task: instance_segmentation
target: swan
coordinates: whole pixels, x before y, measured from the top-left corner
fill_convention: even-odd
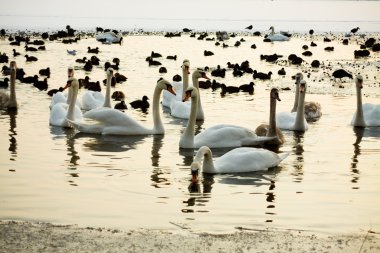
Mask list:
[[[11,61],[10,64],[10,90],[9,96],[7,93],[1,92],[0,93],[0,109],[6,108],[11,109],[17,109],[18,105],[17,104],[16,93],[15,88],[15,84],[16,76],[17,66],[15,61]]]
[[[308,122],[314,122],[318,120],[319,120],[322,115],[322,111],[320,103],[312,101],[311,102],[305,101],[304,103],[305,117]],[[302,73],[297,73],[296,76],[296,85],[295,98],[294,105],[291,111],[292,112],[296,112],[297,110],[298,105],[299,89],[299,84],[303,77]]]
[[[182,69],[183,83],[179,82],[173,82],[172,85],[173,89],[176,93],[176,97],[171,93],[165,90],[163,91],[162,100],[162,105],[169,108],[171,104],[174,100],[181,101],[183,100],[184,94],[189,85],[189,77],[190,71],[189,73],[190,64],[189,60],[185,59],[182,65]]]
[[[276,138],[272,140],[267,142],[267,144],[280,145],[284,143],[285,141],[284,137],[281,131],[277,126],[276,128],[276,101],[282,101],[279,97],[278,89],[276,88],[272,88],[270,94],[270,107],[269,124],[262,124],[260,125],[256,128],[255,133],[259,136],[261,136],[276,137]]]
[[[228,173],[243,173],[264,170],[277,166],[290,154],[286,153],[279,155],[269,150],[261,148],[244,147],[236,148],[217,158],[213,162],[212,153],[209,147],[203,146],[199,148],[191,165],[192,181],[194,183],[198,181],[198,175],[202,168],[203,173],[217,174]],[[202,158],[203,160],[203,166],[202,163]]]
[[[73,77],[71,77],[68,82],[69,88],[69,92],[67,102],[63,102],[55,104],[51,109],[50,113],[50,117],[49,121],[50,125],[57,126],[66,127],[70,127],[69,120],[79,121],[83,118],[80,108],[76,105],[76,101],[78,93],[79,87],[79,83],[77,79]]]
[[[111,108],[111,93],[110,95],[111,87],[111,83],[113,74],[113,70],[112,68],[108,68],[106,73],[107,73],[106,91],[106,95],[104,96],[101,92],[88,90],[89,91],[86,91],[82,97],[82,109],[88,111],[102,106]]]
[[[299,131],[305,131],[308,129],[308,125],[304,114],[305,109],[304,108],[304,103],[306,91],[306,83],[303,79],[300,83],[299,94],[297,111],[295,112],[282,112],[278,114],[276,118],[278,127],[281,129]]]
[[[107,44],[118,43],[121,45],[123,38],[121,34],[117,34],[111,31],[107,32],[105,32],[101,34],[96,35],[96,40],[102,42],[103,44]]]
[[[131,117],[116,109],[112,109],[107,107],[103,107],[94,109],[85,113],[84,117],[97,122],[95,124],[87,124],[75,121],[70,121],[79,132],[109,135],[139,135],[160,134],[164,134],[164,130],[159,111],[160,97],[162,90],[168,90],[175,94],[170,83],[164,79],[158,80],[158,82],[154,91],[153,98],[153,117],[154,127],[151,129],[146,128],[137,121]]]
[[[376,126],[380,126],[380,104],[372,104],[368,103],[362,104],[362,98],[361,91],[363,87],[363,78],[361,75],[357,75],[355,79],[356,85],[357,105],[357,109],[353,116],[351,123],[354,127],[363,127]]]
[[[272,41],[289,41],[289,38],[286,36],[280,33],[274,33],[274,28],[272,25],[269,29],[271,30],[271,32],[267,37],[267,39],[270,39]]]
[[[171,115],[176,118],[189,119],[191,110],[191,102],[185,102],[174,100],[176,101],[173,101],[170,107],[171,111]],[[198,70],[195,70],[192,75],[193,87],[197,88],[198,92],[198,105],[197,109],[196,120],[204,120],[204,112],[201,103],[199,93],[199,80],[197,79],[202,78],[209,79],[206,75],[206,73],[202,71]]]
[[[258,145],[275,138],[276,137],[258,137],[251,129],[233,125],[221,124],[213,126],[194,136],[194,131],[197,112],[199,93],[198,89],[194,87],[189,87],[186,92],[186,98],[191,97],[191,111],[187,126],[180,138],[179,145],[180,148],[198,148],[202,146],[207,146],[211,148],[237,147],[246,146]]]

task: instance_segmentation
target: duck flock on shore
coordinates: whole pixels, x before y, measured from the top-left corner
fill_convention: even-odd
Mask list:
[[[191,70],[190,60],[182,59],[182,76],[176,75],[170,80],[161,78],[155,83],[151,101],[148,94],[127,104],[124,92],[119,90],[111,91],[120,83],[125,82],[129,79],[121,73],[120,63],[123,59],[115,58],[110,62],[98,58],[99,48],[88,47],[87,56],[74,60],[87,73],[91,73],[93,66],[102,66],[106,74],[106,80],[90,82],[91,78],[88,74],[83,78],[76,78],[72,67],[68,67],[68,78],[64,86],[57,89],[49,89],[48,80],[52,74],[49,67],[43,68],[29,77],[22,68],[17,68],[16,61],[25,61],[34,64],[40,60],[32,52],[46,51],[47,41],[59,41],[66,44],[75,43],[81,40],[81,36],[93,36],[99,43],[121,45],[128,34],[98,27],[96,35],[82,34],[68,26],[65,30],[50,34],[46,33],[29,35],[21,34],[7,34],[5,30],[1,30],[1,35],[13,47],[12,52],[0,52],[0,63],[4,64],[2,68],[3,77],[0,81],[0,108],[9,110],[22,109],[22,105],[17,105],[16,92],[16,84],[31,84],[51,97],[49,124],[53,126],[74,128],[81,132],[92,134],[115,135],[140,135],[165,134],[165,128],[160,115],[160,104],[168,109],[172,117],[189,120],[178,141],[180,149],[196,149],[197,152],[191,165],[192,181],[196,182],[200,170],[206,173],[235,173],[262,170],[277,166],[288,154],[277,154],[264,147],[285,144],[283,130],[304,132],[308,130],[310,122],[317,122],[322,116],[322,107],[318,102],[305,100],[308,87],[307,78],[311,72],[300,71],[293,77],[295,81],[294,106],[286,112],[276,112],[276,102],[281,101],[280,88],[271,88],[268,94],[269,100],[269,120],[267,124],[262,124],[253,129],[246,128],[238,125],[218,124],[195,134],[196,121],[208,120],[203,109],[201,99],[202,89],[219,90],[222,97],[232,93],[246,92],[253,95],[255,91],[255,82],[271,80],[274,75],[286,77],[286,70],[277,66],[306,66],[310,71],[314,68],[323,68],[330,79],[326,81],[343,88],[342,80],[355,80],[357,110],[353,112],[352,127],[380,127],[380,105],[363,103],[362,92],[365,77],[358,72],[352,73],[342,68],[333,69],[314,59],[310,64],[302,58],[313,56],[312,50],[304,44],[302,56],[291,54],[287,56],[278,54],[261,55],[259,59],[273,65],[273,70],[266,73],[253,69],[248,60],[237,63],[221,63],[217,66]],[[367,58],[379,54],[380,45],[376,38],[367,38],[355,35],[360,28],[353,28],[345,37],[325,37],[323,43],[339,39],[344,47],[353,36],[362,42],[353,53],[354,58]],[[186,28],[181,32],[163,34],[169,38],[187,36],[201,40],[214,41],[214,47],[226,47],[237,35],[233,33],[219,32],[214,38],[212,33],[198,33]],[[267,35],[263,37],[260,32],[248,32],[252,36],[262,36],[264,42],[273,43],[286,43],[294,36],[287,32],[275,33],[273,25]],[[128,114],[128,107],[146,112],[152,108],[153,126],[149,129]],[[146,57],[147,67],[160,66],[159,73],[168,72],[159,60],[163,58],[161,54],[152,50],[150,55]],[[252,82],[237,85],[230,85],[219,82],[229,74],[237,78],[246,75],[252,75]],[[216,160],[212,159],[212,148],[234,148]],[[246,41],[242,38],[232,43],[234,47],[241,47]],[[218,57],[210,50],[204,50],[204,57]],[[167,55],[166,60],[177,61],[177,55]],[[76,56],[76,50],[66,50],[70,57]],[[78,95],[79,89],[87,89],[79,99]],[[324,50],[334,52],[334,47],[325,46]],[[316,43],[311,41],[310,48],[316,47]],[[118,102],[112,107],[111,99]],[[106,90],[105,95],[101,92],[104,85]],[[257,45],[251,45],[252,50],[256,50]],[[308,36],[315,36],[311,29]],[[245,29],[252,30],[251,24]]]

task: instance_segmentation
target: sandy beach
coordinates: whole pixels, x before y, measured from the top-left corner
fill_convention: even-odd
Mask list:
[[[370,230],[359,234],[325,235],[317,235],[311,232],[290,230],[284,231],[272,229],[266,230],[246,230],[242,227],[241,232],[229,234],[194,234],[183,231],[179,233],[173,233],[162,230],[139,230],[123,231],[106,228],[95,228],[91,227],[83,228],[73,225],[64,226],[47,223],[41,223],[6,221],[0,221],[0,252],[4,253],[17,252],[21,253],[46,252],[152,252],[300,252],[337,252],[351,253],[363,252],[380,252],[380,234]]]

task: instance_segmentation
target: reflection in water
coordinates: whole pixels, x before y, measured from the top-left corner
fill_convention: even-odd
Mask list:
[[[365,128],[361,127],[355,127],[353,128],[356,138],[354,145],[353,143],[354,149],[354,154],[352,158],[351,169],[351,173],[352,177],[351,182],[355,184],[358,183],[360,172],[357,168],[358,158],[358,157],[361,153],[360,142],[361,144],[362,139],[364,134]],[[359,189],[358,185],[351,188],[354,189]]]
[[[152,166],[155,167],[159,167],[159,162],[160,154],[159,152],[163,144],[163,141],[164,135],[153,135],[153,142],[151,154]]]
[[[15,161],[17,156],[17,141],[15,136],[17,135],[16,128],[16,123],[17,109],[8,109],[8,111],[7,111],[10,118],[10,124],[9,135],[10,139],[9,140],[10,144],[9,145],[9,149],[11,157],[10,160]]]
[[[294,131],[293,134],[294,145],[293,146],[293,151],[296,156],[297,163],[295,164],[294,165],[295,170],[292,174],[295,178],[294,182],[298,182],[298,183],[302,182],[303,178],[303,164],[304,160],[303,153],[304,153],[303,144],[304,133],[302,132],[298,132]]]
[[[183,208],[181,211],[185,213],[191,213],[195,212],[193,208],[189,208],[192,207],[204,207],[211,197],[211,194],[212,186],[214,183],[214,175],[210,174],[204,174],[203,177],[202,183],[202,187],[200,183],[192,183],[192,181],[188,187],[188,188],[190,195],[190,197],[182,203],[186,204],[186,208]],[[209,212],[206,210],[198,210],[198,212]],[[200,189],[203,187],[203,191]]]
[[[162,148],[164,135],[153,135],[153,141],[151,153],[152,166],[153,168],[152,173],[150,177],[152,182],[151,185],[156,188],[162,188],[163,186],[167,186],[171,184],[167,176],[167,175],[171,173],[165,168],[159,166],[159,160],[161,156],[160,153],[160,149]]]

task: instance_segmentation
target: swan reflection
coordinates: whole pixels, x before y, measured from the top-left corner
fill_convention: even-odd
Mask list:
[[[15,161],[17,156],[17,140],[16,138],[17,134],[16,127],[17,109],[8,109],[6,113],[4,114],[8,114],[10,118],[9,122],[10,126],[9,131],[9,146],[8,150],[10,151],[10,160]]]
[[[294,144],[292,147],[292,149],[296,157],[296,162],[294,165],[295,172],[291,174],[294,176],[294,182],[300,183],[303,179],[303,169],[304,155],[303,157],[304,150],[303,146],[304,138],[304,133],[302,132],[293,132],[293,136]]]
[[[190,197],[186,200],[181,203],[185,204],[185,208],[182,208],[181,211],[185,213],[191,213],[196,211],[201,212],[209,212],[206,210],[200,210],[197,208],[203,208],[209,200],[211,198],[211,194],[212,186],[213,185],[215,181],[214,179],[214,175],[204,175],[203,179],[201,184],[198,182],[195,183],[191,182],[188,187],[188,190],[190,194]],[[195,207],[199,210],[194,210]]]

